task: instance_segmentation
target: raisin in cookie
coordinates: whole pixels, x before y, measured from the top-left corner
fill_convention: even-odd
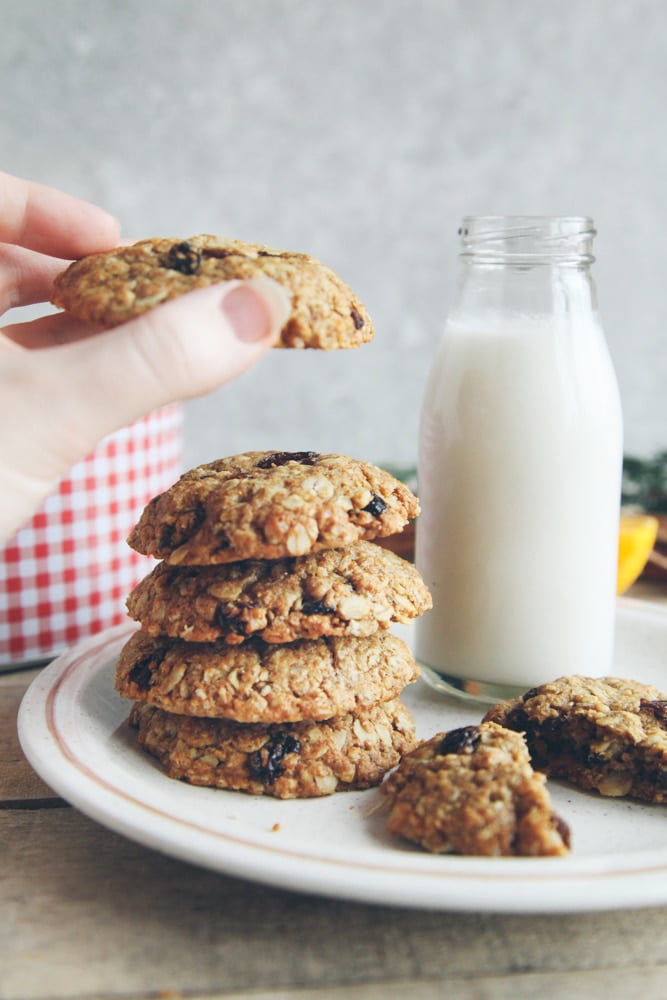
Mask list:
[[[267,644],[256,638],[235,646],[224,643],[196,643],[150,636],[140,631],[133,634],[121,651],[116,666],[116,688],[123,697],[146,702],[178,714],[228,718],[243,722],[276,722],[325,719],[397,697],[405,686],[417,678],[419,670],[406,644],[391,633],[383,632],[366,638],[328,637],[317,640],[301,640],[288,644]]]
[[[414,722],[408,708],[397,700],[318,723],[306,721],[280,725],[244,725],[229,720],[186,717],[172,714],[143,703],[133,706],[129,723],[137,728],[139,746],[158,759],[168,776],[196,785],[239,790],[258,795],[270,795],[280,798],[304,798],[328,795],[341,790],[364,789],[378,784],[384,776],[416,742]]]
[[[381,787],[389,802],[388,830],[435,852],[487,856],[523,855],[528,856],[565,855],[569,849],[569,832],[567,826],[552,810],[544,776],[533,770],[525,743],[521,736],[492,723],[484,723],[478,726],[468,726],[438,734],[409,753]]]
[[[564,677],[530,690],[522,696],[496,705],[487,712],[486,719],[524,733],[535,766],[552,777],[567,780],[586,790],[595,790],[604,796],[626,796],[654,803],[667,803],[667,696],[653,686],[614,677],[592,678],[575,675]]]
[[[406,623],[431,608],[431,597],[415,566],[372,542],[359,542],[345,549],[328,549],[306,556],[274,560],[252,560],[215,566],[171,566],[162,562],[133,589],[126,602],[130,616],[140,622],[144,632],[198,642],[224,640],[229,644],[239,644],[252,635],[272,643],[286,643],[301,638],[315,639],[327,635],[367,636],[396,622]]]
[[[307,554],[325,548],[337,548],[395,533],[420,512],[418,503],[410,489],[387,472],[371,464],[340,455],[309,452],[251,452],[207,463],[184,473],[176,483],[149,503],[127,541],[136,550],[174,564],[218,564],[249,559],[273,559]]]
[[[364,305],[332,270],[306,254],[288,252],[259,245],[204,234],[185,239],[149,239],[85,257],[73,263],[56,279],[52,301],[55,305],[92,324],[110,327],[127,321],[168,300],[198,288],[231,279],[248,279],[264,275],[280,283],[289,293],[292,303],[291,315],[281,331],[276,347],[334,349],[357,347],[373,338],[373,325]]]

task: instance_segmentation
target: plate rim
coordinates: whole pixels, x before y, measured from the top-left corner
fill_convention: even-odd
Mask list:
[[[129,622],[97,634],[60,655],[34,678],[22,698],[17,721],[20,744],[31,766],[59,795],[100,824],[159,852],[208,869],[287,890],[359,902],[425,909],[514,913],[565,913],[667,904],[667,847],[638,851],[629,865],[625,854],[560,858],[468,858],[402,850],[391,854],[392,863],[373,861],[376,851],[364,850],[358,859],[344,860],[331,854],[306,854],[275,841],[203,828],[129,795],[84,765],[67,745],[55,722],[55,705],[70,674],[85,673],[82,690],[92,685],[137,624]],[[653,602],[624,597],[617,602],[620,615],[658,615],[663,623],[667,622],[667,607]],[[252,798],[240,793],[228,792],[239,806]],[[185,826],[188,831],[187,845],[178,832]],[[147,810],[152,814],[152,824],[145,824]],[[571,896],[566,887],[577,887]]]

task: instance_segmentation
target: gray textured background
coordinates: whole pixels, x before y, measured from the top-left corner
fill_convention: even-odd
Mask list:
[[[421,391],[454,285],[458,218],[465,213],[591,214],[598,225],[596,277],[609,344],[617,368],[625,411],[627,452],[646,454],[667,446],[667,355],[664,346],[667,311],[666,225],[667,129],[667,5],[661,0],[133,0],[0,0],[0,169],[57,186],[100,203],[120,217],[127,237],[215,232],[310,252],[340,271],[367,304],[378,326],[375,342],[353,353],[275,352],[237,382],[187,406],[186,465],[252,447],[342,451],[378,462],[414,462]]]

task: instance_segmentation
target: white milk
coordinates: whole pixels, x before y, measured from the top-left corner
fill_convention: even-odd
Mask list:
[[[450,319],[426,391],[423,408],[419,465],[419,493],[423,511],[417,525],[416,563],[432,593],[435,607],[416,624],[416,651],[419,662],[442,674],[494,684],[526,687],[577,672],[592,675],[608,673],[612,662],[622,442],[622,419],[617,384],[605,341],[595,311],[577,318],[519,315],[495,317],[492,311],[482,318]]]

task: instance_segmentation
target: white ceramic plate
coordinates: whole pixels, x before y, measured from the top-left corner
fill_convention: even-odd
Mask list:
[[[126,722],[129,706],[113,690],[114,660],[132,628],[129,624],[101,635],[57,659],[36,678],[23,699],[19,716],[19,734],[23,749],[36,771],[59,795],[102,824],[152,848],[214,870],[292,890],[369,902],[435,909],[525,913],[572,912],[667,904],[667,817],[663,807],[599,798],[552,782],[554,806],[572,827],[573,853],[564,859],[492,859],[430,855],[387,835],[378,789],[307,800],[287,801],[194,787],[164,777],[155,761],[138,750]],[[615,673],[667,687],[667,608],[622,598],[618,607]],[[403,694],[415,714],[420,738],[454,726],[479,721],[482,709],[447,701],[419,681]]]

